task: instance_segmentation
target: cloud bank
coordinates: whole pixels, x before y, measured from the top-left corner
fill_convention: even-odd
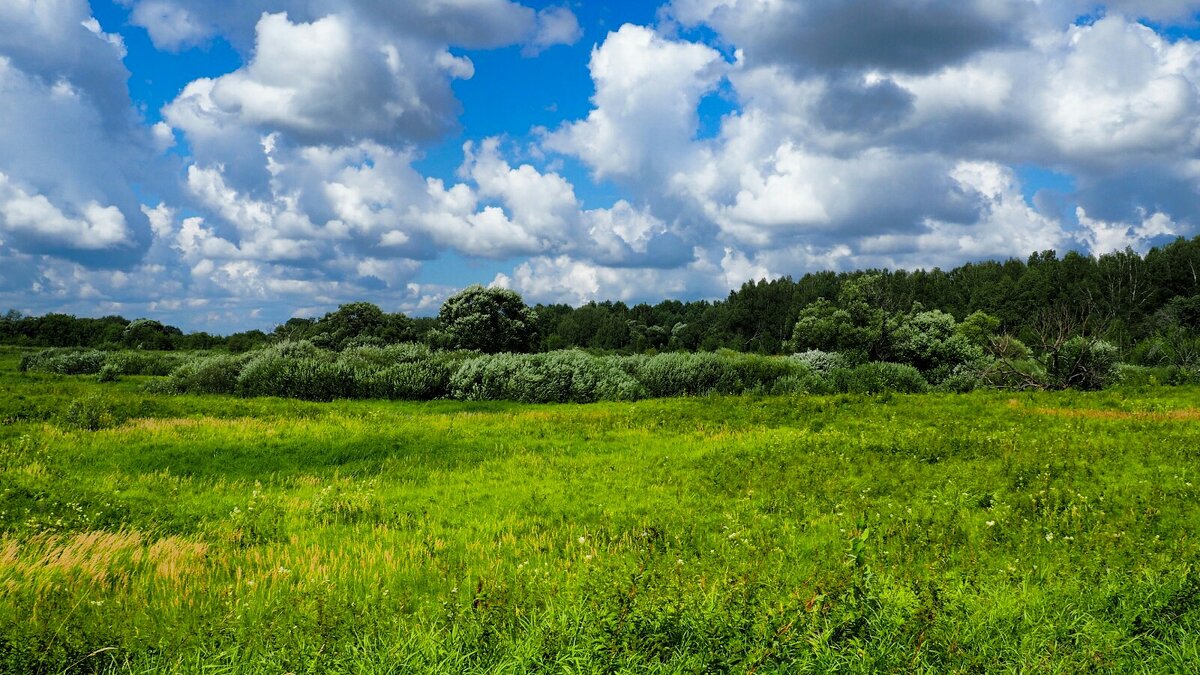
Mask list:
[[[877,1],[674,0],[660,8],[655,25],[624,24],[600,32],[564,4],[536,9],[506,0],[437,0],[415,4],[364,0],[252,0],[231,5],[200,0],[122,0],[129,26],[102,26],[85,0],[14,0],[0,8],[0,299],[31,311],[154,313],[191,327],[227,330],[365,298],[401,311],[429,312],[457,286],[475,280],[510,286],[541,302],[715,297],[751,278],[870,266],[947,266],[970,260],[1075,248],[1098,254],[1195,234],[1200,194],[1200,45],[1193,38],[1200,2]],[[512,50],[529,64],[572,49],[587,53],[588,107],[547,127],[516,123],[505,135],[474,135],[455,87],[476,77],[495,50]],[[118,30],[143,30],[164,56],[227,40],[242,57],[239,68],[190,82],[147,122],[127,86],[137,69]],[[425,153],[449,141],[459,150],[456,172],[430,171]],[[505,87],[537,86],[514,73]]]

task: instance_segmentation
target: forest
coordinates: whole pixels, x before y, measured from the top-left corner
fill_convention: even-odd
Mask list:
[[[849,302],[847,288],[872,307],[892,315],[911,312],[915,306],[945,312],[960,321],[980,310],[999,321],[998,331],[1031,343],[1047,321],[1072,313],[1076,331],[1101,336],[1129,356],[1141,344],[1181,327],[1195,330],[1200,322],[1200,238],[1177,240],[1141,255],[1131,250],[1091,257],[1072,251],[1060,256],[1054,251],[1035,252],[1028,259],[969,263],[949,270],[864,270],[839,273],[828,271],[770,280],[750,280],[720,301],[664,301],[631,305],[618,301],[592,302],[576,308],[564,304],[534,305],[535,339],[527,346],[533,351],[579,348],[617,352],[731,350],[763,354],[788,354],[797,320],[827,303]],[[345,339],[347,330],[387,343],[420,341],[436,343],[439,325],[435,318],[388,313],[366,303],[354,303],[320,318],[294,318],[268,333],[254,329],[221,337],[202,332],[187,333],[151,320],[130,321],[121,317],[77,318],[57,313],[33,318],[12,310],[0,318],[0,343],[23,346],[175,349],[179,350],[224,348],[236,353],[279,340],[309,339],[318,344]]]

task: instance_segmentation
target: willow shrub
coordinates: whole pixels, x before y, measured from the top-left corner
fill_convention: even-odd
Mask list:
[[[66,375],[97,374],[105,364],[106,353],[95,349],[83,350],[64,350],[50,349],[23,356],[18,367],[23,372],[31,371],[53,373]]]
[[[318,401],[325,401],[349,397],[354,393],[353,382],[354,369],[346,364],[337,362],[336,353],[320,349],[306,341],[280,343],[255,352],[239,374],[237,388],[239,393],[245,396],[273,396]]]
[[[341,352],[336,363],[349,374],[351,391],[347,392],[347,397],[410,400],[429,400],[446,397],[449,393],[451,375],[462,357],[455,353],[432,352],[426,345],[406,343],[384,347],[355,347]]]
[[[463,352],[435,352],[422,345],[362,346],[335,353],[302,341],[282,343],[242,356],[223,355],[189,359],[154,388],[165,392],[272,396],[322,401],[344,398],[503,400],[531,403],[585,403],[683,396],[732,395],[747,393],[778,394],[877,393],[885,391],[916,392],[928,390],[928,384],[914,367],[888,363],[869,363],[852,369],[835,367],[825,374],[802,359],[759,356],[732,352],[659,354],[652,356],[593,356],[575,349],[536,354],[471,355]]]
[[[844,393],[863,394],[873,394],[885,392],[918,393],[929,390],[929,384],[915,367],[903,364],[884,362],[869,362],[850,369],[844,368],[834,369],[830,374],[831,384],[836,391]]]
[[[238,392],[239,376],[249,358],[243,355],[216,355],[191,358],[172,371],[165,386],[160,386],[155,388],[175,393],[212,394],[233,394]]]
[[[19,367],[21,371],[31,371],[70,375],[105,374],[107,380],[119,375],[143,375],[162,376],[167,375],[187,360],[187,356],[174,353],[127,351],[105,351],[93,349],[48,349],[23,356]]]
[[[465,400],[510,400],[532,403],[567,402],[586,403],[604,400],[635,400],[647,396],[646,389],[621,367],[619,357],[593,357],[575,349],[533,355],[501,354],[466,359],[451,376],[450,393],[452,397]]]
[[[710,394],[737,394],[747,392],[771,392],[783,378],[802,374],[806,370],[799,363],[790,360],[729,352],[710,353],[665,353],[652,356],[631,357],[624,362],[625,369],[637,379],[652,397],[691,396]]]

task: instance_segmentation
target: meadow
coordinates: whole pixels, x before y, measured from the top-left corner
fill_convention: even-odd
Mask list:
[[[40,673],[781,672],[1078,672],[1187,673],[1200,664],[1200,387],[1119,387],[1099,392],[971,393],[704,396],[622,402],[536,405],[487,401],[308,401],[147,393],[145,375],[100,384],[95,377],[17,371],[21,351],[0,352],[0,673]]]

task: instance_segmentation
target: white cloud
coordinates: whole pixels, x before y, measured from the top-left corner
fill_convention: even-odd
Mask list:
[[[132,24],[145,27],[156,47],[170,51],[177,51],[203,42],[213,35],[215,27],[199,19],[190,12],[187,7],[164,0],[146,0],[135,5],[131,13],[130,20]]]
[[[192,86],[190,94],[207,96],[207,100],[191,110],[222,119],[233,119],[242,126],[281,131],[311,144],[359,139],[392,140],[429,138],[449,128],[459,107],[448,87],[450,77],[470,76],[469,62],[449,56],[443,49],[430,52],[426,46],[394,41],[374,33],[370,28],[337,15],[326,16],[311,23],[293,23],[286,13],[263,15],[256,27],[257,36],[253,58],[245,67],[207,83],[207,91]]]
[[[240,0],[236,2],[214,2],[210,0],[117,0],[131,8],[131,23],[146,28],[157,48],[172,50],[200,43],[216,35],[229,38],[238,50],[249,51],[254,42],[255,25],[264,13],[286,13],[299,23],[309,23],[330,15],[353,16],[356,24],[389,34],[397,39],[446,44],[466,48],[492,48],[533,40],[544,23],[532,9],[508,0],[423,0],[419,2],[387,0]]]
[[[149,238],[149,227],[131,187],[135,182],[152,191],[158,178],[150,134],[138,123],[124,83],[129,75],[121,61],[125,53],[121,38],[105,31],[81,0],[46,2],[18,0],[0,5],[0,95],[0,173],[4,177],[5,229],[11,234],[6,243],[27,253],[52,253],[99,265],[128,265],[137,260]]]
[[[582,31],[577,18],[571,10],[564,6],[551,6],[538,11],[536,32],[528,42],[522,53],[527,56],[534,56],[550,47],[558,45],[573,45],[582,37]]]
[[[565,125],[547,138],[544,144],[550,149],[575,155],[587,162],[597,178],[628,178],[679,162],[679,153],[687,153],[700,125],[697,106],[702,97],[716,88],[727,69],[727,65],[718,52],[701,44],[665,39],[649,29],[627,24],[608,36],[602,45],[593,50],[589,68],[597,89],[593,99],[595,106],[587,119]]]
[[[183,50],[220,36],[233,44],[244,64],[233,72],[191,82],[162,111],[163,123],[148,125],[128,97],[124,40],[91,16],[86,0],[10,0],[0,8],[0,173],[0,292],[187,313],[183,295],[201,303],[212,322],[272,315],[272,301],[316,308],[365,297],[426,311],[453,289],[421,283],[421,269],[445,254],[513,262],[498,279],[541,301],[716,296],[748,279],[834,267],[939,265],[1077,244],[1095,252],[1147,246],[1196,223],[1200,143],[1200,45],[1153,30],[1134,19],[1187,23],[1196,17],[1197,2],[1115,0],[1084,23],[1075,21],[1093,2],[820,0],[793,3],[750,0],[676,0],[661,14],[658,28],[623,25],[592,50],[589,66],[595,90],[588,113],[535,133],[537,147],[515,150],[527,129],[508,129],[517,139],[470,137],[457,176],[423,176],[422,151],[457,127],[460,107],[451,84],[477,75],[469,50],[507,46],[530,55],[581,38],[579,20],[564,3],[535,10],[508,0],[244,0],[120,0],[160,49]],[[1020,180],[1029,166],[1053,171],[1061,180],[1035,198]],[[572,185],[577,166],[576,158],[599,185]],[[700,119],[705,101],[727,109],[723,119]],[[594,194],[619,193],[596,208]]]
[[[129,243],[129,234],[124,215],[115,207],[89,202],[81,206],[77,217],[68,216],[41,194],[31,194],[14,183],[5,173],[0,173],[0,226],[7,232],[40,242],[71,249],[94,250],[107,249]]]
[[[1154,238],[1179,234],[1178,225],[1168,216],[1160,212],[1149,214],[1143,211],[1140,222],[1132,223],[1100,221],[1089,217],[1085,209],[1078,207],[1075,213],[1083,229],[1077,234],[1079,240],[1087,245],[1093,254],[1100,255],[1129,248],[1144,254]]]

